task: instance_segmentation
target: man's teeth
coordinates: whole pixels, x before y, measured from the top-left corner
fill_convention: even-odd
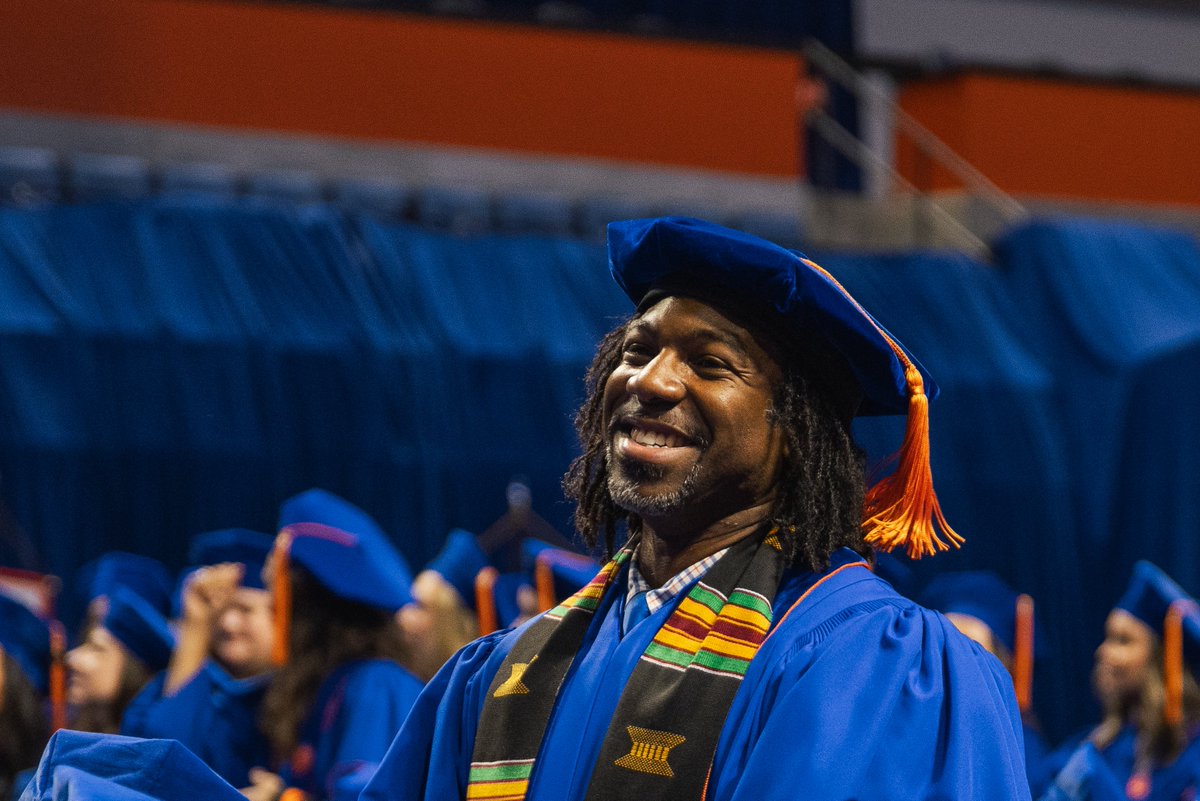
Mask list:
[[[645,446],[656,447],[680,447],[685,444],[684,440],[677,435],[660,432],[650,431],[637,428],[633,428],[629,435],[632,440],[637,443]]]

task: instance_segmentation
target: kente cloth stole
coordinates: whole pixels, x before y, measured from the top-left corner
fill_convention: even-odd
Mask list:
[[[732,547],[688,592],[645,650],[625,686],[595,763],[586,798],[590,801],[674,799],[701,799],[724,719],[750,662],[765,638],[772,620],[772,605],[785,562],[778,540],[773,533],[748,537]],[[538,619],[519,639],[492,680],[478,726],[465,797],[471,801],[523,801],[557,695],[602,598],[619,570],[630,558],[634,547],[627,546],[583,589]]]

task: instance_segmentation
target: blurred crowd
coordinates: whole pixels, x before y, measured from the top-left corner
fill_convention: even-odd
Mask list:
[[[459,648],[484,633],[519,624],[559,603],[584,586],[601,567],[531,510],[527,490],[514,483],[507,513],[481,534],[451,530],[439,554],[415,574],[383,530],[364,510],[322,489],[310,489],[281,503],[276,535],[241,529],[212,530],[191,538],[187,568],[176,578],[157,560],[124,552],[110,552],[87,564],[65,591],[82,594],[85,610],[80,621],[57,621],[46,577],[9,568],[0,572],[0,798],[19,798],[52,732],[60,728],[179,741],[249,799],[353,799],[366,784],[424,686]],[[1042,736],[1032,704],[1033,665],[1044,649],[1038,637],[1033,598],[1017,593],[992,572],[943,573],[916,594],[906,565],[882,553],[874,556],[876,573],[946,617],[1009,670],[1024,724],[1026,767],[1033,798],[1077,798],[1080,778],[1086,775],[1090,798],[1189,798],[1200,772],[1200,691],[1195,678],[1200,662],[1200,625],[1193,600],[1158,567],[1138,563],[1124,595],[1110,614],[1095,659],[1093,687],[1104,717],[1051,750]]]

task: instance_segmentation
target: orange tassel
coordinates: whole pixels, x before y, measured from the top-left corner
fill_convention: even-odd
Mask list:
[[[273,554],[272,577],[274,633],[272,652],[272,661],[275,666],[281,667],[287,663],[289,652],[290,623],[292,608],[292,589],[290,585],[290,565],[289,554],[292,538],[290,530],[285,528],[277,537]]]
[[[489,566],[480,570],[475,579],[476,604],[480,636],[485,636],[499,629],[498,618],[494,596],[494,587],[499,573],[495,568]]]
[[[898,462],[894,474],[876,483],[866,494],[863,528],[866,542],[885,553],[903,546],[910,558],[916,559],[960,546],[965,540],[946,523],[933,488],[930,457],[928,399],[924,392],[923,377],[904,351],[874,320],[831,274],[809,259],[802,262],[823,276],[842,292],[872,325],[889,346],[904,368],[909,400],[905,437],[899,450],[884,463]],[[946,540],[938,535],[939,527]]]
[[[538,612],[545,612],[553,608],[557,604],[551,560],[547,556],[547,551],[538,554],[535,565],[535,579],[538,601]]]
[[[888,552],[902,546],[910,558],[916,559],[958,546],[965,540],[946,523],[933,487],[930,458],[928,404],[920,373],[893,342],[893,348],[906,366],[906,380],[909,391],[909,406],[905,436],[899,451],[887,461],[897,463],[896,472],[874,484],[866,493],[864,526],[866,543]],[[938,535],[939,527],[945,539]]]
[[[1163,715],[1165,722],[1170,726],[1180,726],[1183,722],[1183,675],[1184,671],[1182,623],[1185,616],[1196,611],[1196,603],[1187,599],[1180,599],[1170,605],[1164,621],[1163,648],[1163,671],[1165,695]]]
[[[1015,629],[1013,661],[1013,678],[1018,707],[1022,713],[1027,713],[1032,705],[1033,666],[1034,658],[1034,602],[1030,595],[1023,594],[1018,597],[1016,604]]]
[[[51,658],[49,680],[49,695],[51,707],[51,721],[52,731],[67,728],[66,677],[65,657],[66,651],[66,636],[64,626],[58,620],[52,620],[48,623],[50,634],[50,654]]]

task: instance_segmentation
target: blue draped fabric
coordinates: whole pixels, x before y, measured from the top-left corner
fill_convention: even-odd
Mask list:
[[[576,447],[570,421],[583,392],[581,378],[599,337],[630,310],[608,275],[603,248],[592,243],[532,237],[454,237],[316,206],[301,209],[219,201],[164,200],[0,212],[0,498],[37,544],[45,568],[70,580],[79,564],[110,548],[142,552],[181,567],[188,539],[196,532],[234,526],[272,530],[279,501],[312,485],[335,491],[373,514],[415,565],[428,560],[454,525],[479,531],[504,511],[504,486],[515,473],[528,476],[537,510],[566,532],[570,513],[557,484]],[[990,568],[1035,598],[1048,652],[1038,666],[1034,699],[1052,741],[1090,721],[1087,674],[1103,621],[1136,558],[1153,559],[1192,591],[1200,589],[1200,423],[1189,407],[1200,392],[1200,250],[1186,236],[1110,222],[1045,219],[1010,232],[998,243],[995,265],[941,253],[878,255],[813,254],[923,360],[943,389],[931,412],[935,479],[948,518],[969,539],[963,550],[915,565],[919,584],[941,569]],[[856,431],[874,461],[900,445],[901,420],[862,420]],[[0,539],[0,562],[15,562]]]
[[[1102,638],[1102,621],[1125,587],[1136,559],[1148,559],[1163,567],[1193,595],[1200,590],[1200,426],[1193,408],[1200,389],[1200,249],[1191,237],[1171,231],[1108,221],[1047,219],[1008,233],[996,246],[1004,284],[1018,306],[1017,332],[1055,377],[1057,423],[1070,467],[1068,493],[1063,500],[1074,516],[1081,583],[1057,590],[1078,592],[1087,602],[1078,621],[1078,650],[1090,652]]]

